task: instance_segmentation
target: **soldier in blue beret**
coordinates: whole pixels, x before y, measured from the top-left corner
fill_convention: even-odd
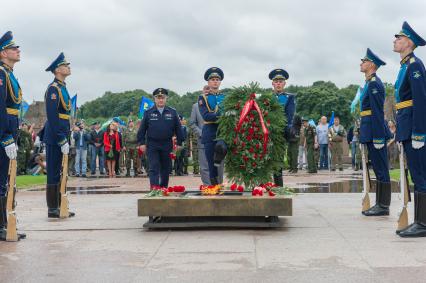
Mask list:
[[[389,215],[389,208],[391,200],[391,188],[388,164],[386,141],[391,135],[384,119],[384,103],[386,95],[384,85],[376,73],[379,68],[387,64],[383,61],[368,48],[365,57],[361,59],[360,71],[365,74],[366,81],[361,94],[360,101],[360,114],[361,118],[360,133],[360,141],[368,151],[368,155],[371,160],[374,172],[377,180],[376,185],[376,205],[367,210],[362,212],[365,216],[374,216]]]
[[[14,65],[20,61],[20,50],[13,40],[12,32],[8,31],[0,38],[0,240],[6,240],[7,216],[6,212],[8,172],[10,159],[17,159],[17,147],[16,143],[19,124],[18,117],[22,99],[22,92],[18,82],[14,75],[13,70]],[[18,234],[19,239],[25,238],[25,234]]]
[[[288,72],[283,69],[273,69],[269,74],[269,79],[272,80],[273,91],[280,104],[283,108],[283,115],[286,117],[287,123],[286,127],[282,130],[287,141],[288,142],[298,135],[297,129],[293,128],[293,122],[296,109],[295,96],[284,91],[286,85],[286,81],[290,78]],[[281,169],[273,175],[274,183],[279,186],[283,186],[283,178],[282,169]]]
[[[169,177],[169,173],[171,169],[171,163],[170,154],[173,150],[173,143],[172,139],[175,134],[179,151],[183,141],[183,136],[180,122],[178,114],[176,110],[166,105],[168,93],[167,89],[161,88],[157,88],[153,93],[155,105],[146,111],[145,111],[142,122],[137,134],[137,140],[142,152],[147,152],[149,167],[149,176],[151,188],[155,186],[168,187]]]
[[[426,121],[425,117],[426,109],[426,74],[424,64],[413,52],[417,47],[426,45],[426,41],[413,30],[406,21],[404,22],[401,31],[395,35],[394,46],[394,52],[400,53],[401,65],[395,85],[396,115],[397,128],[396,135],[396,141],[401,143],[406,154],[408,167],[414,186],[414,205],[415,211],[413,223],[405,229],[397,232],[401,237],[426,237],[426,149],[425,145],[426,133]]]
[[[47,180],[46,193],[46,197],[48,209],[48,218],[59,218],[60,194],[60,179],[62,168],[62,162],[63,154],[69,154],[69,146],[70,122],[71,100],[66,86],[65,79],[71,74],[70,63],[66,61],[64,54],[60,54],[45,71],[53,73],[55,78],[52,83],[49,84],[45,94],[45,99],[47,118],[45,125],[44,136],[44,141],[46,145]],[[69,214],[70,218],[75,215],[72,211]]]
[[[198,101],[200,114],[202,115],[205,124],[202,130],[202,134],[201,141],[204,145],[206,158],[208,163],[210,180],[211,185],[216,185],[220,183],[219,178],[218,166],[215,166],[215,159],[214,161],[216,142],[217,144],[216,138],[218,126],[218,120],[223,110],[223,106],[224,94],[220,92],[219,88],[224,77],[223,71],[217,67],[212,67],[207,70],[204,75],[204,79],[206,80],[209,87],[209,93],[200,95]],[[225,146],[223,142],[220,146]]]

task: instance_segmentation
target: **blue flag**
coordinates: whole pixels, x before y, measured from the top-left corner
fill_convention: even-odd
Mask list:
[[[19,111],[19,118],[22,119],[23,119],[29,108],[29,104],[24,100],[22,100]]]
[[[316,125],[313,119],[311,119],[308,121],[309,125],[310,125],[314,127],[316,127]]]
[[[329,123],[328,127],[331,128],[329,127],[333,126],[334,122],[334,119],[335,115],[333,110],[332,113]]]
[[[143,116],[145,111],[151,108],[154,104],[155,103],[151,100],[143,96],[140,103],[139,114],[138,116],[140,120]]]
[[[75,96],[71,98],[71,115],[74,119],[77,111],[77,93]]]
[[[351,113],[354,113],[355,111],[356,105],[357,105],[359,101],[360,103],[360,98],[362,90],[362,89],[363,88],[359,87],[355,96],[352,102],[350,107],[351,111]]]

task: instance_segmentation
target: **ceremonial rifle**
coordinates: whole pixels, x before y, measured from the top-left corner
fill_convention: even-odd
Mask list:
[[[60,184],[60,195],[61,193],[60,202],[60,218],[68,218],[69,216],[69,204],[66,186],[67,188],[68,170],[68,154],[63,154],[62,163],[62,172]]]
[[[7,204],[6,208],[7,214],[7,224],[6,241],[18,241],[17,226],[17,221],[15,209],[16,204],[15,203],[16,183],[17,163],[16,159],[11,159],[9,162],[9,172],[7,198]]]
[[[363,188],[362,207],[362,211],[365,211],[371,208],[369,194],[371,187],[369,171],[365,152],[365,147],[367,147],[360,143],[360,148],[362,156],[362,160],[363,178]]]
[[[397,230],[401,230],[405,229],[408,225],[408,215],[407,206],[410,199],[409,183],[408,182],[407,170],[405,166],[404,149],[401,143],[397,143],[400,151],[399,157],[400,167],[400,197],[402,201],[402,207],[400,208],[398,220],[398,225]]]

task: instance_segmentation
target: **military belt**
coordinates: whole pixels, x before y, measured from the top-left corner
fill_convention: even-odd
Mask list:
[[[69,120],[70,119],[70,115],[66,114],[59,113],[59,117],[60,119]]]
[[[372,111],[370,110],[363,110],[365,111],[361,111],[360,114],[361,117],[370,116],[372,115]]]
[[[18,109],[10,108],[6,108],[8,114],[12,115],[17,116],[19,115],[19,111]]]
[[[204,124],[218,124],[218,122],[216,121],[204,121]]]
[[[412,107],[413,105],[413,100],[405,100],[407,101],[400,102],[395,105],[395,109],[398,110],[409,107]]]

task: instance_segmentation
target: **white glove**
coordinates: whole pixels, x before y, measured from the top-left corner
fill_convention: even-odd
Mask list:
[[[383,148],[384,146],[384,144],[374,144],[375,149],[379,149],[378,150]]]
[[[422,148],[425,144],[425,142],[423,142],[412,140],[412,146],[414,149],[418,149]]]
[[[15,143],[13,143],[5,147],[5,151],[8,158],[11,159],[16,159],[17,155],[17,147]]]
[[[66,143],[65,144],[61,146],[61,150],[62,154],[69,154],[69,146],[68,142]]]
[[[40,143],[40,138],[38,135],[35,140],[34,145],[36,147],[40,147],[41,141]]]

